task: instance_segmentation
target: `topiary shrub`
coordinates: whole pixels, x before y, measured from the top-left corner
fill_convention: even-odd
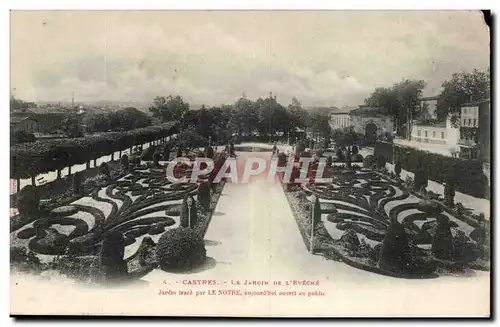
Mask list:
[[[365,157],[363,161],[363,167],[366,168],[373,168],[374,165],[375,167],[376,162],[375,157],[373,155],[369,155]]]
[[[401,161],[399,160],[397,160],[395,164],[394,171],[398,178],[400,178],[400,175],[402,170]]]
[[[345,160],[346,166],[347,168],[351,168],[352,166],[351,156],[347,153],[345,156]]]
[[[231,156],[235,156],[235,149],[234,144],[232,141],[229,146],[229,152]]]
[[[287,163],[287,157],[285,153],[280,153],[279,152],[278,157],[277,167],[285,167]]]
[[[138,166],[142,165],[141,164],[141,159],[140,157],[136,155],[133,155],[129,157],[129,165]]]
[[[338,148],[336,151],[336,162],[344,162],[345,160],[345,156],[342,150],[343,149]]]
[[[189,226],[192,228],[198,223],[198,218],[196,206],[196,202],[192,196],[191,195],[187,195],[184,199],[182,205],[182,207],[180,215],[180,226],[188,228]],[[191,211],[190,209],[191,214],[189,217],[189,207],[187,203],[188,198],[192,199]]]
[[[169,145],[167,144],[166,144],[163,149],[163,157],[165,161],[169,161],[170,159],[170,152],[171,150]]]
[[[152,157],[156,149],[156,147],[154,146],[149,146],[148,148],[143,151],[140,157],[142,161],[151,161],[152,159]]]
[[[378,169],[382,169],[386,167],[386,157],[382,155],[378,155],[376,161],[377,159],[376,164]]]
[[[304,141],[298,141],[295,147],[295,154],[296,156],[300,156],[301,153],[305,151],[305,146],[303,142]]]
[[[212,147],[208,147],[205,154],[207,158],[213,159],[214,155],[214,149]]]
[[[448,207],[452,207],[454,206],[455,188],[455,183],[454,181],[450,179],[445,185],[444,191],[444,195],[445,203]]]
[[[422,166],[415,174],[414,183],[415,190],[419,191],[419,192],[424,190],[427,188],[428,184],[428,175],[426,171]]]
[[[121,165],[124,169],[128,169],[129,167],[129,157],[125,154],[123,155],[122,156],[120,160],[121,164]]]
[[[191,229],[181,227],[167,230],[159,239],[155,252],[157,261],[160,268],[167,271],[170,270],[183,270],[195,268],[204,263],[206,259],[206,253],[205,244],[202,235]]]
[[[78,194],[82,193],[83,189],[83,173],[79,171],[72,175],[72,182],[73,190],[74,194]]]
[[[432,252],[435,257],[439,259],[448,260],[452,260],[454,251],[453,250],[453,239],[450,227],[450,221],[447,219],[439,219],[438,223],[432,243]]]
[[[104,162],[99,165],[98,173],[99,175],[103,175],[107,177],[111,176],[110,175],[110,172],[108,164],[105,162]]]
[[[465,232],[458,229],[457,228],[455,238],[454,236],[452,240],[453,252],[453,257],[460,261],[467,262],[472,262],[476,260],[481,256],[481,252],[475,244],[466,236]]]
[[[311,216],[314,226],[316,227],[319,222],[321,222],[321,214],[322,214],[320,201],[318,196],[316,196],[316,199],[313,205],[314,207],[314,215],[315,216]],[[312,215],[312,211],[311,214]]]
[[[347,250],[352,254],[358,252],[360,246],[360,242],[357,233],[352,229],[347,229],[342,235],[339,240],[342,244],[346,250]]]
[[[326,167],[331,167],[333,163],[333,158],[330,156],[328,156],[326,160]]]
[[[153,155],[153,165],[154,167],[158,167],[159,165],[159,161],[161,160],[161,156],[162,156],[161,152],[155,152]]]
[[[412,264],[411,251],[408,237],[402,224],[396,221],[392,221],[386,232],[380,251],[378,264],[380,268],[390,271],[402,273],[407,272]]]
[[[197,198],[199,203],[205,212],[209,212],[208,211],[210,207],[211,194],[211,190],[210,183],[208,182],[202,182],[198,187],[198,191]]]
[[[40,199],[36,186],[28,185],[21,189],[17,197],[17,208],[20,214],[21,215],[27,217],[32,217],[37,216],[39,212]]]
[[[357,153],[358,154],[353,154],[351,157],[351,162],[360,163],[358,162],[363,162],[363,156],[361,154]]]
[[[127,265],[124,259],[125,239],[121,233],[117,231],[110,231],[104,235],[101,248],[98,257],[99,268],[98,266],[100,280],[105,283],[115,283],[125,279],[128,274],[128,270]]]

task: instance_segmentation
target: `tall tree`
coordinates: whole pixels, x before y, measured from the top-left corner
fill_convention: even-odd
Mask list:
[[[482,71],[475,69],[471,72],[462,72],[453,74],[451,79],[444,81],[442,84],[443,89],[439,96],[437,104],[437,114],[438,118],[443,119],[447,117],[449,113],[454,117],[459,115],[461,106],[466,103],[482,100],[490,97],[490,75],[489,71]]]
[[[242,97],[236,101],[236,103],[232,106],[231,115],[231,125],[235,133],[242,134],[249,134],[254,132],[257,130],[259,119],[259,114],[258,109],[252,101],[246,98]]]
[[[160,96],[156,97],[153,102],[149,109],[149,110],[153,115],[154,117],[158,117],[162,119],[162,121],[170,121],[181,120],[184,115],[189,109],[189,104],[183,100],[181,96],[177,95],[175,96],[169,95],[168,97]]]
[[[313,134],[313,138],[323,137],[329,141],[331,136],[332,131],[329,122],[329,114],[325,112],[321,111],[313,111],[310,115],[309,125]]]
[[[398,123],[399,127],[406,125],[406,136],[411,137],[412,123],[413,119],[418,118],[421,112],[421,102],[423,90],[426,86],[426,82],[422,80],[409,80],[407,79],[395,84],[393,88],[397,95],[400,107],[400,111],[398,119]]]
[[[422,109],[421,104],[422,92],[427,84],[422,80],[407,80],[396,83],[391,88],[378,88],[365,100],[365,104],[369,105],[375,112],[392,117],[396,128],[397,134],[401,136],[409,135],[409,131],[411,131],[411,121],[420,116]]]
[[[297,128],[304,129],[306,128],[309,122],[309,113],[304,109],[299,101],[294,97],[292,98],[292,102],[288,107],[288,114],[290,122],[290,128],[293,129]]]

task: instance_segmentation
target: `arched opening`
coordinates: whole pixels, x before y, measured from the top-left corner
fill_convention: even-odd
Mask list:
[[[377,138],[377,126],[375,123],[371,122],[365,126],[365,144],[374,144]]]

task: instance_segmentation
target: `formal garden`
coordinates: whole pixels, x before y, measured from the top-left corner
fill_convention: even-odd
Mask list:
[[[18,214],[12,217],[10,226],[11,266],[14,271],[42,274],[46,272],[56,272],[81,282],[99,284],[138,280],[155,269],[174,271],[188,271],[205,264],[206,252],[203,238],[224,185],[224,180],[218,183],[214,182],[214,178],[225,160],[226,152],[218,152],[210,146],[199,147],[204,140],[197,138],[182,137],[163,142],[165,134],[172,133],[169,126],[169,131],[149,136],[155,140],[162,136],[162,142],[154,141],[148,148],[133,155],[123,155],[117,160],[99,165],[95,175],[86,177],[84,172],[78,172],[70,176],[71,187],[59,195],[42,199],[39,190],[40,186],[25,185],[13,198]],[[196,182],[186,182],[174,183],[167,178],[167,164],[177,157],[186,157],[193,161],[198,157],[211,157],[216,165],[211,173],[200,176]],[[177,163],[174,168],[174,178],[188,175],[193,168],[185,163]],[[21,175],[21,160],[17,159],[18,164],[13,172],[14,176],[26,176],[35,171],[26,171]],[[50,165],[41,166],[29,165],[39,173],[44,171],[39,168],[53,169]],[[91,156],[80,154],[78,161],[88,161]],[[118,148],[131,146],[135,141],[123,142]],[[32,156],[49,156],[40,150]],[[66,157],[65,166],[74,163]],[[149,138],[143,138],[136,141],[143,142]],[[61,167],[62,163],[56,163],[55,167]],[[70,154],[78,152],[76,148]]]
[[[461,183],[456,174],[462,174],[460,166],[447,170],[448,174],[440,178],[447,181],[444,194],[433,193],[427,189],[430,174],[424,168],[428,162],[436,162],[434,157],[428,158],[424,155],[408,158],[399,153],[393,171],[387,170],[387,159],[379,150],[376,156],[357,157],[352,151],[357,152],[357,148],[349,147],[347,151],[336,153],[337,160],[328,155],[324,169],[319,170],[319,159],[325,155],[321,149],[313,153],[304,150],[303,145],[297,144],[294,156],[295,161],[290,183],[282,184],[307,249],[313,253],[322,255],[327,259],[343,262],[356,268],[384,275],[405,278],[430,278],[442,275],[472,275],[474,270],[490,270],[490,232],[489,219],[482,214],[475,214],[459,203],[454,203],[455,187]],[[299,160],[305,157],[314,160],[309,166],[307,182],[296,182],[302,165]],[[415,179],[400,177],[402,166],[416,166]],[[317,171],[323,171],[322,178],[332,178],[332,183],[315,180]],[[278,157],[278,165],[284,167],[287,161],[286,155],[282,152]]]

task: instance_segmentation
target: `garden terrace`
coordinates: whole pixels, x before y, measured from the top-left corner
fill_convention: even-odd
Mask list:
[[[52,262],[61,255],[67,255],[79,257],[96,256],[104,236],[111,231],[118,231],[125,236],[125,257],[130,271],[140,270],[143,276],[145,267],[138,263],[138,256],[144,256],[140,252],[146,247],[154,247],[162,233],[167,229],[176,228],[182,225],[188,225],[188,214],[182,214],[184,202],[189,195],[195,200],[191,217],[191,227],[203,235],[207,228],[223,187],[223,182],[213,187],[208,199],[199,198],[198,188],[205,179],[201,178],[198,183],[171,183],[166,176],[166,161],[162,161],[155,167],[150,163],[134,166],[115,178],[98,177],[94,183],[85,189],[84,194],[63,199],[49,206],[34,220],[24,222],[17,216],[12,219],[18,223],[11,224],[11,247],[18,247],[31,250],[45,263]],[[149,253],[148,262],[155,261]],[[145,242],[150,245],[141,245]]]
[[[332,183],[328,185],[307,183],[287,189],[286,196],[293,211],[306,246],[310,248],[312,194],[319,198],[321,220],[315,227],[313,249],[326,257],[342,261],[357,268],[395,277],[418,278],[433,277],[450,272],[457,273],[469,272],[475,269],[489,270],[489,242],[485,239],[489,233],[488,221],[483,217],[471,215],[464,211],[459,212],[455,209],[446,207],[441,199],[431,200],[426,196],[415,192],[401,180],[396,177],[366,168],[352,170],[342,169],[331,170]],[[388,268],[384,259],[387,254],[387,245],[394,237],[394,233],[407,240],[407,244],[392,247],[393,255],[406,258],[408,269],[399,270]],[[438,239],[448,245],[452,254],[446,257],[441,256],[436,250],[440,244]],[[446,241],[441,240],[445,224],[451,233]],[[393,231],[400,227],[399,233]]]

